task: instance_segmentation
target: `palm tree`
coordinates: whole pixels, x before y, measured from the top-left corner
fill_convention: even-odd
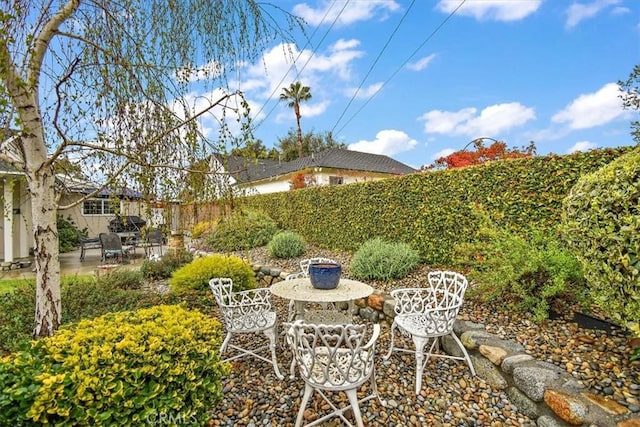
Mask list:
[[[300,122],[301,115],[300,112],[300,103],[311,99],[312,95],[308,86],[302,86],[301,82],[299,81],[293,83],[288,87],[283,88],[283,91],[280,95],[280,101],[285,101],[289,107],[293,108],[296,118],[297,123],[298,145],[298,155],[300,159],[303,156],[302,133]]]

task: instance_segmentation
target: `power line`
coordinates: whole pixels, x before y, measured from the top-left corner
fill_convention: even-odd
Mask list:
[[[368,77],[395,35],[415,3],[415,0],[413,0],[398,23],[374,61],[356,89],[351,98],[343,110],[341,114],[337,120],[331,131],[333,133],[334,130],[346,113],[346,112],[356,97]]]
[[[397,74],[422,48],[453,16],[462,6],[467,0],[462,0],[460,3],[429,35],[412,53],[392,74],[388,79],[383,82],[382,86],[367,99],[363,104],[337,132],[339,134],[366,106],[382,89],[390,80],[394,78]]]
[[[304,46],[300,51],[295,59],[276,87],[274,89],[260,109],[256,114],[256,118],[264,108],[272,99],[275,94],[280,88],[286,77],[293,68],[296,67],[296,62],[300,57],[304,51],[304,50],[311,42],[311,40],[330,12],[337,0],[334,0],[330,7],[326,11],[322,19],[316,27]],[[300,73],[308,64],[317,51],[320,46],[327,36],[329,32],[334,26],[348,4],[350,0],[347,0],[342,8],[338,13],[320,41],[312,51],[311,54],[301,69],[296,72],[296,77],[299,77]],[[253,131],[263,124],[266,119],[270,116],[279,103],[275,103],[273,106],[261,121],[251,128]]]

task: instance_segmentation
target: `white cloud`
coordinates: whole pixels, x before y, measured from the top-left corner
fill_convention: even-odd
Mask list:
[[[407,64],[407,68],[413,71],[420,71],[426,68],[436,56],[436,54],[432,54],[430,55],[422,58],[417,61]]]
[[[523,19],[533,13],[536,12],[542,3],[542,0],[519,0],[515,1],[501,0],[467,0],[456,13],[459,15],[470,16],[478,20],[515,21]],[[436,7],[439,10],[445,13],[452,13],[460,4],[460,0],[440,0]]]
[[[345,91],[346,96],[351,97],[355,94],[357,99],[364,99],[372,97],[374,95],[382,88],[383,84],[382,82],[378,82],[365,87],[359,88],[361,89],[357,91],[358,88],[347,88]]]
[[[598,146],[597,144],[589,141],[579,141],[571,147],[569,148],[567,152],[568,154],[573,153],[579,151],[586,151],[597,148]]]
[[[311,25],[316,26],[320,24],[330,25],[334,20],[339,25],[347,25],[356,22],[369,20],[377,16],[384,20],[389,12],[394,12],[400,9],[399,4],[393,0],[380,0],[350,1],[345,5],[346,0],[322,0],[317,8],[313,8],[305,3],[298,4],[293,7],[293,14],[302,17]]]
[[[578,3],[573,3],[567,10],[567,20],[565,24],[567,28],[572,28],[579,24],[582,20],[594,17],[596,15],[604,9],[610,6],[618,4],[620,0],[596,0],[588,4]]]
[[[603,125],[612,121],[625,113],[622,107],[622,100],[619,98],[620,92],[618,85],[614,83],[608,83],[595,93],[585,94],[581,95],[573,101],[561,111],[552,117],[552,121],[556,123],[567,123],[570,129],[585,129]]]
[[[306,103],[300,103],[300,113],[302,118],[308,118],[318,116],[324,113],[330,105],[330,101],[323,101],[312,104]],[[276,118],[276,122],[281,122],[291,120],[295,121],[295,116],[292,108],[288,108],[287,110],[279,113]]]
[[[391,156],[398,153],[412,150],[418,143],[416,140],[410,138],[405,132],[391,129],[389,130],[381,130],[376,134],[376,138],[372,141],[362,140],[348,146],[349,150],[371,153],[376,154],[381,154]]]
[[[458,151],[451,148],[446,148],[437,152],[433,155],[432,160],[434,161],[440,158],[448,156],[456,151]]]
[[[501,133],[521,125],[535,118],[535,112],[533,108],[526,107],[518,103],[505,103],[486,107],[477,115],[477,108],[465,108],[454,112],[435,110],[423,114],[418,120],[425,120],[424,129],[426,133],[434,133],[454,135],[465,135],[471,138],[475,138],[483,136],[498,138]]]
[[[246,68],[245,79],[240,86],[244,91],[257,90],[262,91],[251,96],[265,98],[279,96],[283,87],[288,87],[294,80],[300,80],[305,85],[311,87],[314,97],[322,86],[321,81],[325,78],[348,80],[351,74],[353,60],[364,56],[364,52],[356,49],[360,42],[354,39],[350,40],[341,39],[331,46],[326,53],[316,52],[307,49],[300,51],[292,44],[280,44],[265,52],[260,60]],[[301,75],[295,74],[296,69]],[[291,64],[295,60],[295,66]]]

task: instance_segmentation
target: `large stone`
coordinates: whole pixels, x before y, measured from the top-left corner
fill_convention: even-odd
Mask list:
[[[473,330],[477,331],[478,330],[485,331],[487,327],[483,324],[470,321],[456,319],[454,323],[454,331],[457,336],[461,336],[465,332]]]
[[[395,318],[395,310],[396,302],[394,299],[390,298],[384,301],[383,306],[383,312],[385,316],[391,319]]]
[[[379,311],[383,311],[384,300],[385,300],[384,296],[374,293],[375,294],[371,294],[368,298],[368,305],[372,308]]]
[[[547,415],[545,415],[540,417],[536,420],[537,426],[538,427],[564,427],[566,424],[560,421],[559,421],[552,417]]]
[[[479,345],[486,344],[491,341],[500,340],[498,336],[487,332],[483,330],[470,330],[463,333],[460,338],[465,347],[469,349],[476,349]]]
[[[534,366],[522,366],[516,367],[513,371],[513,379],[517,387],[531,399],[536,402],[540,402],[543,400],[545,390],[551,387],[554,383],[560,379],[560,375],[557,371],[536,365]]]
[[[523,364],[530,362],[535,359],[531,355],[525,354],[514,354],[516,355],[509,356],[504,359],[501,366],[505,373],[512,374],[514,368]]]
[[[486,358],[473,355],[470,356],[477,375],[484,380],[492,387],[496,389],[503,390],[507,388],[508,384],[506,379],[502,375],[499,369]]]
[[[523,393],[515,387],[509,387],[507,390],[507,395],[511,403],[517,407],[519,412],[520,412],[528,417],[533,420],[537,419],[541,415],[539,412],[538,405],[530,399]]]
[[[632,419],[627,419],[629,420],[619,422],[616,427],[640,427],[640,418],[634,418]]]
[[[613,399],[591,393],[586,392],[581,395],[600,407],[608,413],[615,415],[621,415],[627,413],[628,409],[618,403]]]
[[[549,389],[544,392],[544,402],[563,420],[572,425],[582,425],[585,421],[585,417],[588,411],[588,407],[583,404],[584,403],[574,396],[558,390]]]
[[[479,348],[480,353],[496,365],[501,365],[502,361],[506,357],[507,353],[503,348],[486,345],[480,345]]]

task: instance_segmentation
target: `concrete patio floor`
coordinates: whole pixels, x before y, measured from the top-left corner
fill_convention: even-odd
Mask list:
[[[145,256],[144,248],[137,248],[128,261],[125,258],[125,263],[117,263],[112,260],[106,263],[101,261],[101,254],[99,249],[90,249],[85,251],[85,258],[82,262],[80,259],[80,250],[60,254],[60,263],[62,275],[83,275],[100,273],[103,269],[98,266],[107,265],[120,265],[127,268],[139,268],[144,260]],[[24,261],[31,261],[31,266],[14,270],[0,271],[0,280],[13,279],[27,279],[35,277],[33,257]],[[161,253],[166,254],[168,249],[165,245]],[[158,253],[158,248],[153,248],[153,253]]]

